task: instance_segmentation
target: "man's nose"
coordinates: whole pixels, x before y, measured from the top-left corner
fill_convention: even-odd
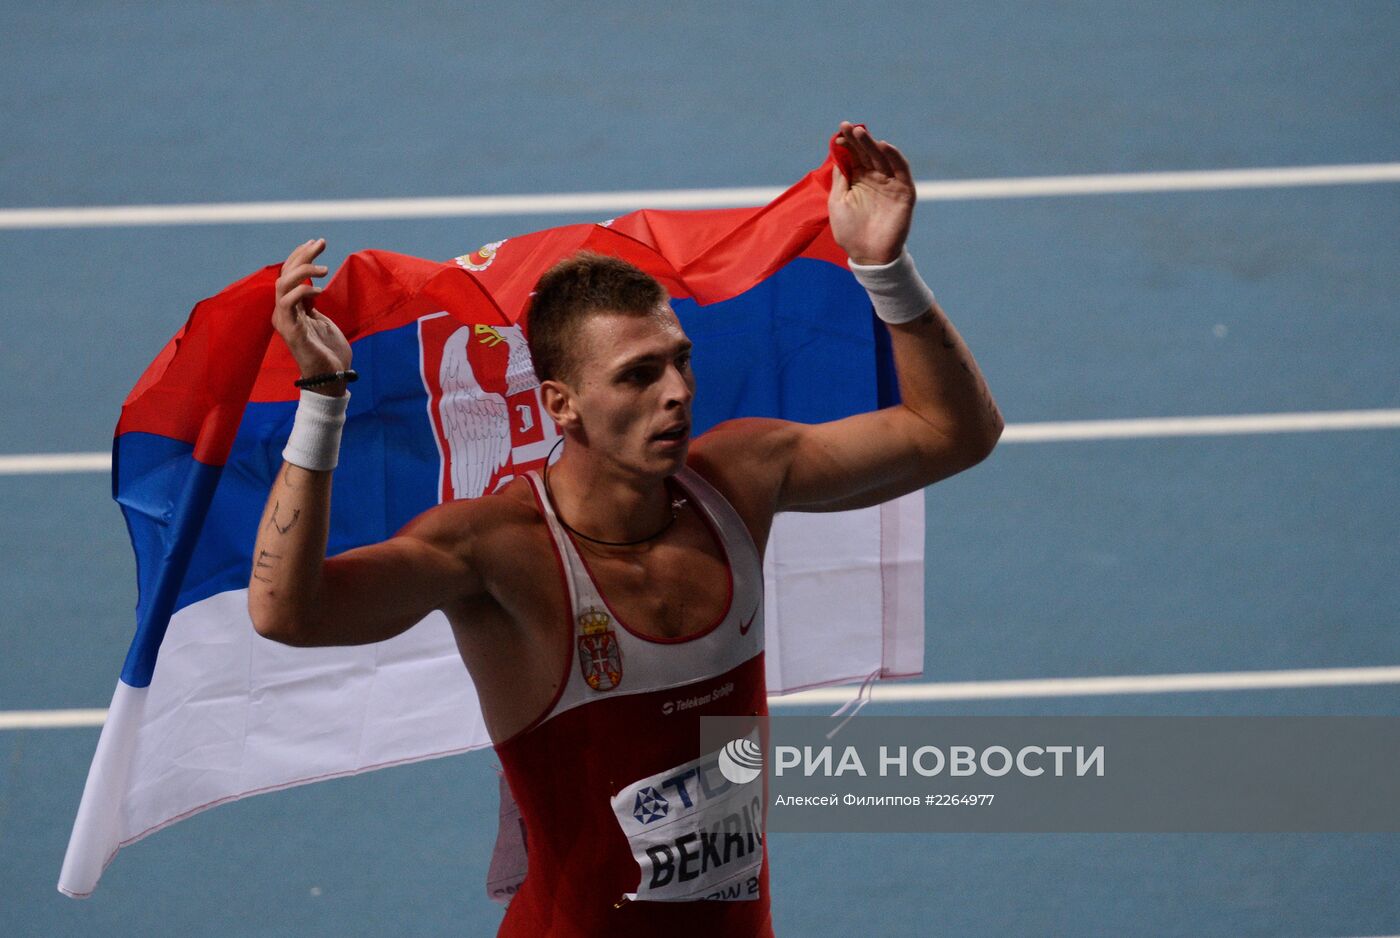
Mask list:
[[[688,405],[693,397],[694,390],[688,375],[677,366],[673,364],[667,367],[664,389],[665,401],[667,407]]]

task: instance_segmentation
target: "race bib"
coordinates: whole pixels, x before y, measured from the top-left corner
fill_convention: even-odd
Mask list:
[[[748,736],[702,757],[632,783],[611,799],[611,805],[642,873],[635,892],[625,894],[626,899],[643,901],[758,900],[763,855],[763,777],[761,765],[736,764],[733,752],[759,753],[757,728]]]

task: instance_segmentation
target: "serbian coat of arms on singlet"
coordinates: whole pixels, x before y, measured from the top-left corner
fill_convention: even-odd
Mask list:
[[[611,690],[619,685],[623,675],[621,649],[614,632],[609,627],[611,619],[606,612],[595,607],[590,607],[581,614],[578,620],[582,633],[578,638],[579,661],[583,677],[591,688],[598,691]]]

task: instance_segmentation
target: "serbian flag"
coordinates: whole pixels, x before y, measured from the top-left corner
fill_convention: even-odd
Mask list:
[[[434,613],[395,639],[367,646],[300,649],[258,637],[245,609],[255,531],[295,414],[297,368],[270,325],[277,266],[269,266],[200,303],[142,376],[124,404],[114,443],[113,486],[135,549],[139,584],[137,626],[92,763],[57,887],[68,896],[88,896],[120,848],[200,811],[247,795],[490,746],[474,688],[443,614]],[[558,260],[583,248],[625,258],[659,279],[694,346],[696,432],[735,416],[771,416],[814,424],[893,404],[897,395],[886,333],[832,238],[826,211],[832,163],[847,158],[835,145],[827,162],[764,208],[708,211],[639,211],[599,224],[570,225],[498,241],[444,263],[370,250],[349,256],[316,303],[350,338],[357,371],[333,491],[328,554],[387,539],[419,513],[444,500],[482,496],[544,461],[558,433],[541,406],[526,344],[524,313],[536,278]],[[767,687],[775,694],[865,678],[918,676],[923,662],[923,500],[919,492],[879,507],[849,512],[779,516],[765,561]]]

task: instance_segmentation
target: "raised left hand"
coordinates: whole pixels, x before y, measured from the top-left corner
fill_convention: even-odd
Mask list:
[[[910,166],[898,149],[886,141],[878,141],[864,128],[842,121],[836,143],[846,147],[853,157],[854,169],[849,180],[835,167],[828,206],[830,222],[835,240],[857,264],[884,264],[896,259],[902,251],[910,229],[916,194]]]

